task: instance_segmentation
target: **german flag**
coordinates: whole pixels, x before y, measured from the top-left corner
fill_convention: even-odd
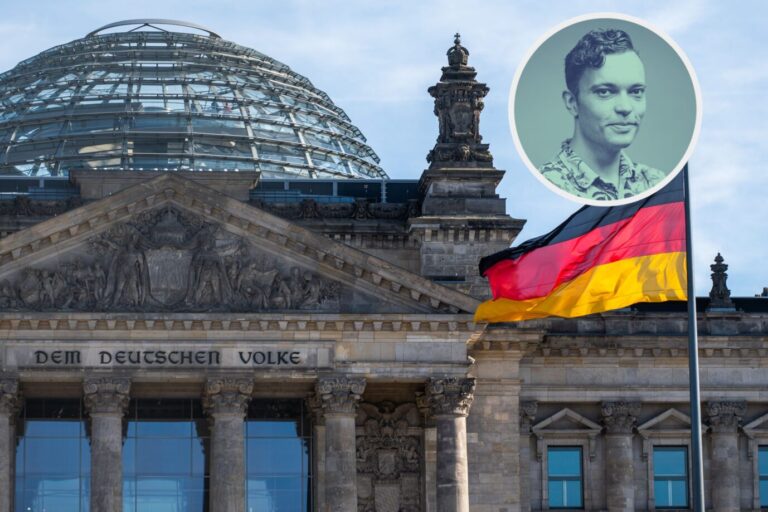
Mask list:
[[[489,279],[493,299],[480,304],[475,314],[475,321],[492,323],[518,321],[552,316],[575,317],[617,309],[641,302],[658,302],[687,299],[686,250],[683,177],[681,173],[661,191],[643,200],[619,207],[583,207],[550,233],[527,241],[520,245],[480,259],[480,273]]]

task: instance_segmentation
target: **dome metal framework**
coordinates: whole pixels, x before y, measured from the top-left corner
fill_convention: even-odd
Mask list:
[[[264,178],[387,178],[376,155],[342,109],[304,77],[279,62],[256,51],[226,41],[202,27],[169,20],[132,20],[101,27],[86,37],[42,52],[0,75],[0,175],[67,176],[70,169],[189,170],[259,170]],[[205,35],[159,29],[160,24],[190,27],[209,32]],[[99,34],[103,29],[130,24],[138,25],[133,31]]]

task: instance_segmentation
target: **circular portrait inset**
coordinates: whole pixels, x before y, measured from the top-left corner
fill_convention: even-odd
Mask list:
[[[540,181],[557,193],[582,204],[609,206],[627,204],[646,197],[662,188],[682,169],[692,153],[701,123],[701,101],[698,83],[687,57],[669,37],[650,27],[644,21],[618,14],[593,14],[571,20],[553,29],[531,50],[516,75],[511,88],[509,111],[512,133],[518,150],[527,166]]]

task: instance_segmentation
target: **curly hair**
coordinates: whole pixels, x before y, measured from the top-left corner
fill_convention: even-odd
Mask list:
[[[606,55],[633,51],[637,53],[633,46],[630,36],[625,31],[618,29],[597,29],[589,32],[583,36],[565,58],[565,74],[566,84],[570,92],[577,96],[579,81],[587,68],[600,68],[604,63]]]

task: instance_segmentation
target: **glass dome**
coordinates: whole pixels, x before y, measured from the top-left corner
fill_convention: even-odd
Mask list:
[[[329,97],[287,66],[256,51],[226,41],[201,26],[168,20],[132,20],[108,25],[80,39],[42,52],[0,75],[0,175],[66,176],[71,169],[193,170],[259,170],[264,178],[387,178],[374,151],[365,143],[366,139]],[[108,28],[134,26],[128,31],[105,33]],[[179,32],[178,26],[204,33]]]

